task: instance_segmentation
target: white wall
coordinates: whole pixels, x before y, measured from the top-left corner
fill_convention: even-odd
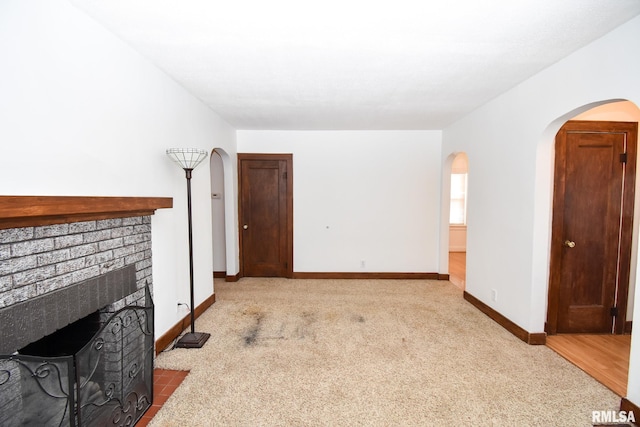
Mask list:
[[[209,150],[216,146],[225,147],[229,153],[235,153],[235,131],[214,113],[137,53],[86,15],[63,0],[6,0],[0,3],[0,154],[0,194],[10,195],[154,196],[174,197],[174,208],[158,210],[152,218],[154,299],[156,306],[156,336],[161,335],[186,313],[178,313],[176,302],[189,300],[186,194],[185,174],[165,154],[165,148],[191,146]],[[212,294],[212,261],[209,162],[205,161],[193,174],[194,240],[196,304]]]
[[[238,153],[293,153],[294,221],[294,272],[438,272],[439,249],[440,179],[441,131],[238,131]]]
[[[466,225],[449,225],[449,252],[466,252]]]
[[[467,258],[467,291],[528,331],[541,333],[544,329],[548,283],[553,152],[554,135],[566,120],[606,100],[628,99],[640,106],[640,57],[629,52],[640,52],[640,18],[636,18],[493,100],[443,131],[443,163],[448,162],[451,153],[465,151],[472,166],[469,172],[469,188]],[[637,405],[640,400],[640,327],[633,331],[628,398]],[[497,301],[491,301],[491,289],[497,289]],[[635,303],[637,316],[638,296],[636,292]]]

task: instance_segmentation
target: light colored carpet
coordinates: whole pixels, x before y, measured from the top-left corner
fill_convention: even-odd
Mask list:
[[[175,349],[158,355],[156,367],[192,371],[152,421],[151,426],[386,426],[391,425],[414,426],[590,426],[592,410],[618,410],[620,398],[545,346],[530,346],[520,341],[465,301],[460,290],[447,281],[357,280],[306,280],[245,278],[235,283],[215,282],[217,302],[198,319],[195,330],[212,334],[203,349]]]

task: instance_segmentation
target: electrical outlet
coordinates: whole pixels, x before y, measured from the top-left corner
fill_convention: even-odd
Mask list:
[[[493,302],[497,302],[497,290],[495,289],[491,289],[491,299]]]
[[[366,266],[366,262],[365,260],[361,260],[360,263],[360,268],[363,268],[363,270]]]

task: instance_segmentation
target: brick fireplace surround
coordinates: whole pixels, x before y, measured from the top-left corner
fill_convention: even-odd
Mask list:
[[[95,197],[0,196],[0,310],[9,313],[5,308],[33,307],[38,304],[29,304],[29,300],[40,300],[44,295],[66,293],[73,295],[75,285],[124,269],[135,275],[135,291],[132,295],[125,289],[120,290],[127,297],[112,305],[110,311],[115,311],[123,306],[144,298],[144,286],[148,283],[152,288],[151,265],[151,217],[158,208],[172,208],[172,198]],[[38,339],[44,332],[39,332],[35,326],[22,324],[22,331],[29,331],[21,337],[2,337],[4,342],[11,342],[18,348]],[[63,323],[75,321],[73,308],[62,307],[57,313]],[[58,304],[64,301],[57,297]],[[53,325],[57,328],[65,325]]]

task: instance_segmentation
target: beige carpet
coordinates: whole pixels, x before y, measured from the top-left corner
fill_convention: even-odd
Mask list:
[[[211,338],[202,349],[175,349],[158,355],[156,367],[192,371],[152,421],[151,426],[389,426],[590,426],[592,410],[618,410],[620,398],[545,346],[529,346],[514,337],[464,300],[459,289],[445,281],[245,279],[235,283],[215,282],[217,302],[197,320],[195,329],[212,333]]]

